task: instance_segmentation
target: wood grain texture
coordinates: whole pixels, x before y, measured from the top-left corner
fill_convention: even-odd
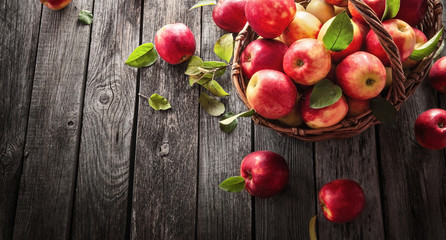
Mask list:
[[[255,219],[256,239],[309,239],[308,228],[308,224],[312,216],[316,215],[316,205],[314,183],[313,143],[301,141],[293,138],[280,136],[275,131],[255,125],[255,150],[268,150],[278,153],[286,159],[289,167],[290,174],[289,183],[283,191],[277,195],[270,198],[255,198]]]
[[[383,198],[384,220],[387,239],[446,239],[446,172],[444,151],[440,150],[435,151],[426,149],[417,144],[414,135],[413,125],[418,115],[427,110],[437,106],[434,90],[425,81],[402,107],[397,118],[397,128],[393,129],[385,128],[380,128],[379,134],[380,148],[380,168]]]
[[[135,47],[139,45],[140,16],[141,2],[121,0],[111,3],[104,0],[95,0],[94,5],[94,22],[92,26],[91,46],[83,113],[83,119],[76,193],[75,199],[73,227],[73,239],[124,239],[126,231],[128,192],[130,169],[132,130],[136,95],[137,69],[126,66],[125,61]]]
[[[345,178],[354,180],[360,184],[366,196],[366,206],[361,215],[353,221],[345,224],[337,224],[329,222],[323,215],[322,209],[318,207],[318,225],[320,239],[384,239],[384,228],[382,218],[379,178],[377,156],[377,152],[375,138],[375,128],[373,127],[352,138],[333,140],[315,143],[315,150],[317,194],[324,184],[336,179]]]
[[[244,240],[251,239],[251,195],[245,191],[237,194],[226,192],[218,188],[219,184],[228,177],[240,175],[240,165],[243,158],[251,152],[251,119],[241,118],[235,131],[229,134],[222,132],[219,127],[220,117],[212,117],[200,108],[200,126],[198,180],[198,208],[197,239],[237,239]],[[226,33],[218,28],[214,23],[212,17],[212,7],[202,7],[202,31],[201,58],[206,61],[223,61],[214,54],[214,45],[219,38]],[[228,67],[227,72],[221,77],[216,79],[231,96],[220,99],[226,106],[226,111],[237,113],[247,110],[242,101],[240,101],[231,83],[230,74],[231,67]],[[207,91],[202,87],[200,91]]]
[[[20,186],[14,232],[14,239],[64,239],[69,237],[72,204],[74,192],[75,174],[77,164],[80,126],[84,79],[89,45],[90,27],[78,23],[77,18],[79,9],[91,9],[91,1],[82,0],[73,2],[66,8],[60,11],[54,11],[44,8],[42,16],[33,91],[32,92],[28,129],[25,148],[25,157]]]
[[[28,116],[37,50],[37,41],[39,30],[41,11],[42,7],[40,2],[32,0],[25,1],[1,1],[0,6],[0,110],[0,214],[0,239],[11,239],[13,230],[15,211],[21,172]]]
[[[196,219],[196,211],[198,144],[198,88],[189,88],[187,75],[183,75],[186,69],[186,64],[178,65],[170,65],[159,59],[154,65],[141,71],[140,93],[150,95],[155,92],[165,97],[170,101],[172,109],[165,111],[156,111],[151,108],[146,100],[140,98],[138,109],[138,121],[136,143],[136,149],[132,214],[131,239],[194,239]],[[153,42],[156,31],[166,24],[180,22],[186,24],[193,32],[197,41],[197,50],[200,49],[200,15],[196,12],[187,10],[197,1],[193,0],[182,1],[169,0],[156,3],[145,1],[143,23],[143,43]]]

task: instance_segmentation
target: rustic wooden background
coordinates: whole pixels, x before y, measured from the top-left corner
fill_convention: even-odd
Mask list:
[[[207,60],[217,60],[212,51],[214,43],[224,33],[213,24],[210,6],[188,11],[197,0],[116,0],[112,2],[103,0],[75,0],[62,11],[51,11],[36,0],[1,0],[0,7],[0,239],[308,239],[308,222],[313,215],[318,215],[318,232],[320,239],[446,239],[446,163],[444,150],[432,151],[419,147],[414,141],[413,124],[419,113],[434,107],[446,108],[446,96],[437,94],[428,84],[423,84],[402,108],[395,128],[374,127],[354,138],[313,143],[282,137],[270,130],[256,126],[248,119],[242,119],[234,133],[226,134],[219,130],[217,118],[208,116],[198,105],[199,87],[188,87],[185,65],[171,66],[160,60],[150,68],[136,70],[123,64],[134,48],[143,43],[152,42],[157,30],[167,23],[182,22],[191,28],[197,39],[197,54]],[[280,195],[267,199],[254,199],[248,193],[230,194],[218,189],[218,184],[225,178],[239,174],[240,161],[253,150],[273,150],[287,159],[291,171],[289,185]],[[358,219],[348,224],[333,224],[324,219],[318,205],[316,195],[322,184],[337,178],[353,178],[361,184],[367,196],[367,206]],[[171,110],[156,113],[137,93],[150,94],[156,92],[165,96],[173,106]],[[232,94],[224,100],[229,111],[241,112],[246,110],[231,85],[228,71],[219,82]],[[80,9],[92,10],[95,22],[89,26],[80,24],[76,19]]]

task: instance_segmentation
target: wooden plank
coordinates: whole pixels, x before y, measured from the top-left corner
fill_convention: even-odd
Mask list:
[[[42,16],[36,67],[30,108],[28,129],[25,148],[25,159],[23,165],[23,173],[21,178],[14,232],[14,239],[64,239],[69,237],[72,204],[74,192],[75,174],[77,164],[83,90],[89,44],[90,28],[77,22],[78,9],[91,9],[91,0],[74,1],[66,8],[60,11],[54,11],[44,8]]]
[[[0,6],[0,48],[0,162],[0,205],[0,239],[12,239],[14,219],[20,179],[26,132],[33,77],[34,76],[35,60],[37,52],[37,40],[39,31],[41,11],[42,7],[40,2],[32,0],[25,1],[1,1]]]
[[[200,109],[200,133],[198,190],[198,210],[197,239],[251,239],[251,196],[246,192],[236,194],[225,192],[217,187],[227,177],[240,175],[240,164],[243,158],[251,152],[251,120],[241,118],[235,131],[229,134],[222,132],[219,127],[219,118],[213,117]],[[216,26],[212,19],[212,7],[203,7],[202,22],[202,43],[201,56],[203,60],[210,60],[221,61],[215,54],[213,50],[215,42],[225,33]],[[239,113],[247,110],[243,103],[238,97],[236,91],[232,86],[230,76],[231,67],[227,68],[227,73],[217,80],[231,96],[221,99],[228,111]]]
[[[255,220],[256,238],[261,239],[309,239],[308,228],[308,224],[312,216],[316,215],[316,205],[314,184],[313,147],[313,143],[302,141],[289,137],[283,137],[278,135],[275,131],[258,126],[255,126],[255,144],[255,150],[267,150],[275,152],[283,156],[287,161],[290,172],[290,177],[289,182],[284,191],[273,197],[264,199],[260,198],[255,198]]]
[[[133,197],[131,235],[131,239],[193,239],[195,234],[196,214],[198,143],[198,107],[198,88],[189,88],[187,75],[183,75],[186,69],[186,64],[172,66],[161,59],[149,68],[141,70],[140,92],[146,95],[150,95],[155,92],[167,98],[173,107],[169,110],[158,112],[153,110],[148,104],[146,100],[140,98],[138,109],[138,117]],[[187,25],[193,32],[197,41],[197,52],[200,48],[200,14],[195,11],[187,11],[197,1],[193,0],[182,1],[168,0],[154,4],[149,1],[145,1],[143,23],[143,42],[153,42],[156,31],[166,24],[177,22],[181,22]]]
[[[384,239],[384,228],[382,218],[377,153],[375,138],[375,128],[373,127],[358,135],[352,138],[344,139],[336,139],[315,143],[315,150],[317,194],[324,184],[339,178],[345,178],[352,179],[359,183],[363,189],[366,196],[366,206],[362,213],[353,221],[343,224],[336,224],[329,221],[323,216],[322,208],[318,208],[318,221],[319,239]]]
[[[439,150],[435,151],[424,149],[416,143],[413,126],[418,115],[427,110],[437,106],[434,90],[425,81],[421,86],[402,107],[398,115],[397,129],[381,128],[379,132],[381,153],[380,168],[383,197],[384,221],[387,239],[446,239],[446,209],[445,205],[446,199],[446,172],[444,151]]]
[[[139,45],[139,38],[141,2],[120,0],[113,3],[103,0],[95,0],[94,5],[94,22],[92,26],[92,32],[90,56],[83,114],[82,134],[79,157],[79,163],[73,225],[73,239],[125,239],[126,228],[132,133],[136,94],[137,70],[124,65],[129,54]]]

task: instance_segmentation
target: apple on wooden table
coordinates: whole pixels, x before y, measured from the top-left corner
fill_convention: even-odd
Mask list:
[[[163,26],[160,30],[158,30],[155,36],[155,46],[161,58],[170,64],[179,64],[187,60],[194,55],[196,49],[196,45],[195,38],[192,32],[185,24],[181,23],[176,23]]]
[[[229,32],[236,33],[240,32],[243,28],[247,22],[245,14],[245,7],[247,0],[219,0],[212,12],[212,17],[215,24],[222,29]]]
[[[446,110],[440,109],[430,109],[420,114],[417,118],[414,125],[414,130],[417,141],[420,145],[426,148],[431,149],[441,149],[446,147]]]
[[[441,93],[446,93],[446,56],[445,56],[436,61],[432,66],[428,76],[428,80],[435,90]]]
[[[43,4],[50,9],[55,10],[59,10],[67,6],[71,1],[72,0],[40,0],[42,4]]]

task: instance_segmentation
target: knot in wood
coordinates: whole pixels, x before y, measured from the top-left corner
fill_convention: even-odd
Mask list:
[[[167,143],[165,143],[161,145],[160,151],[160,155],[163,156],[167,156],[169,153],[169,144]]]
[[[99,100],[100,103],[105,105],[109,103],[110,101],[110,96],[106,93],[104,93],[100,95]]]
[[[12,161],[12,153],[8,152],[6,153],[4,153],[0,155],[0,163],[1,165],[6,167],[6,166],[10,165],[10,164]]]

